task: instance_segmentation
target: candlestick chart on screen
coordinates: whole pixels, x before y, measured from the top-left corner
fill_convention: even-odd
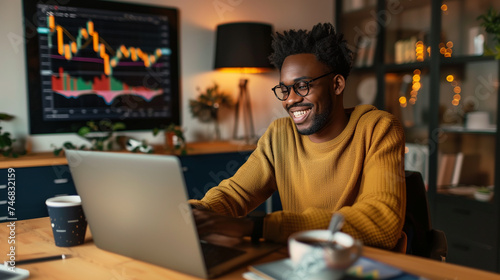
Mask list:
[[[113,119],[155,117],[169,117],[172,112],[172,99],[169,25],[167,16],[74,7],[66,7],[54,5],[39,5],[37,17],[38,23],[37,31],[39,40],[43,116],[45,120],[103,118]]]

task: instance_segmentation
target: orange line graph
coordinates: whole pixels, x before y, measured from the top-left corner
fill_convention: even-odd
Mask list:
[[[163,55],[169,54],[169,50],[162,48],[157,48],[152,53],[148,53],[136,47],[128,47],[124,45],[119,46],[115,51],[99,34],[99,32],[95,30],[93,20],[87,21],[86,27],[79,28],[78,35],[74,36],[62,26],[56,23],[54,15],[49,14],[47,19],[48,23],[48,27],[51,34],[55,33],[57,41],[57,52],[67,60],[71,60],[73,56],[77,54],[82,49],[87,48],[90,44],[97,56],[103,59],[104,69],[104,74],[108,76],[112,74],[112,69],[117,66],[121,59],[130,59],[133,61],[142,61],[145,67],[150,67]],[[65,36],[70,43],[65,43]]]

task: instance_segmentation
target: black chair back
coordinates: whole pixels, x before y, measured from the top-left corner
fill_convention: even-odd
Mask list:
[[[445,261],[447,253],[447,241],[444,232],[439,230],[433,229],[430,218],[429,209],[425,185],[421,173],[414,171],[405,171],[406,181],[407,199],[405,223],[403,229],[408,237],[407,250],[405,253],[443,261]]]

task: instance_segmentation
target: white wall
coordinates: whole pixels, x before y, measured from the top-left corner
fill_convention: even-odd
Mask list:
[[[222,90],[233,95],[236,100],[238,90],[239,74],[220,73],[212,70],[214,57],[215,33],[217,24],[239,21],[258,21],[272,24],[276,32],[288,29],[309,29],[318,22],[332,22],[334,13],[334,0],[327,0],[194,0],[121,0],[127,2],[176,7],[180,12],[181,91],[182,97],[182,125],[185,130],[188,141],[208,140],[214,129],[200,123],[190,115],[188,100],[198,96],[197,87],[203,89],[217,82]],[[51,151],[51,144],[59,146],[66,141],[77,143],[84,143],[74,134],[40,135],[28,136],[28,119],[26,78],[22,5],[22,0],[1,0],[0,5],[0,111],[15,115],[16,120],[0,123],[2,127],[13,134],[20,144],[30,143],[33,151]],[[279,76],[277,72],[261,74],[248,75],[249,81],[248,88],[252,103],[253,117],[256,133],[261,136],[272,120],[285,115],[280,103],[274,96],[270,89],[277,83]],[[234,122],[233,114],[229,114],[221,122],[222,138],[227,139],[231,138]],[[136,132],[124,134],[139,139],[145,139],[152,143],[163,143],[163,137],[153,138],[150,132]]]

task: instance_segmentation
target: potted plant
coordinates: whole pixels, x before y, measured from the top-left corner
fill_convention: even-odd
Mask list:
[[[481,21],[481,26],[485,27],[485,31],[489,34],[493,36],[493,40],[495,43],[494,49],[490,49],[485,42],[484,55],[494,55],[496,59],[500,59],[500,13],[497,13],[492,7],[484,14],[479,16],[477,19]]]
[[[175,151],[179,151],[181,155],[186,155],[187,153],[185,138],[183,130],[181,127],[171,122],[166,128],[165,126],[164,131],[166,146],[167,150]],[[153,135],[156,136],[162,129],[156,128],[153,131]]]
[[[7,157],[11,156],[15,158],[19,156],[20,154],[24,154],[26,152],[16,153],[14,150],[12,145],[17,140],[13,138],[12,138],[10,133],[8,132],[2,132],[2,128],[0,125],[0,151],[3,156]],[[4,113],[0,113],[0,121],[7,121],[11,120],[15,117],[14,116]]]
[[[117,130],[125,129],[125,124],[121,122],[114,123],[108,120],[102,120],[97,123],[93,121],[88,121],[85,126],[81,127],[77,132],[78,135],[84,138],[90,142],[89,150],[97,150],[101,151],[106,150],[112,150],[113,146],[114,134]],[[53,152],[57,157],[63,149],[80,149],[82,150],[87,149],[86,145],[82,145],[79,147],[70,142],[65,142],[61,148],[55,148]]]
[[[191,99],[189,102],[190,109],[193,117],[198,118],[202,122],[214,122],[215,128],[215,139],[220,140],[220,131],[218,121],[218,116],[219,108],[224,107],[230,107],[234,104],[231,97],[225,93],[220,91],[218,86],[215,82],[214,85],[208,88],[203,92],[198,89],[200,95],[195,99]]]

